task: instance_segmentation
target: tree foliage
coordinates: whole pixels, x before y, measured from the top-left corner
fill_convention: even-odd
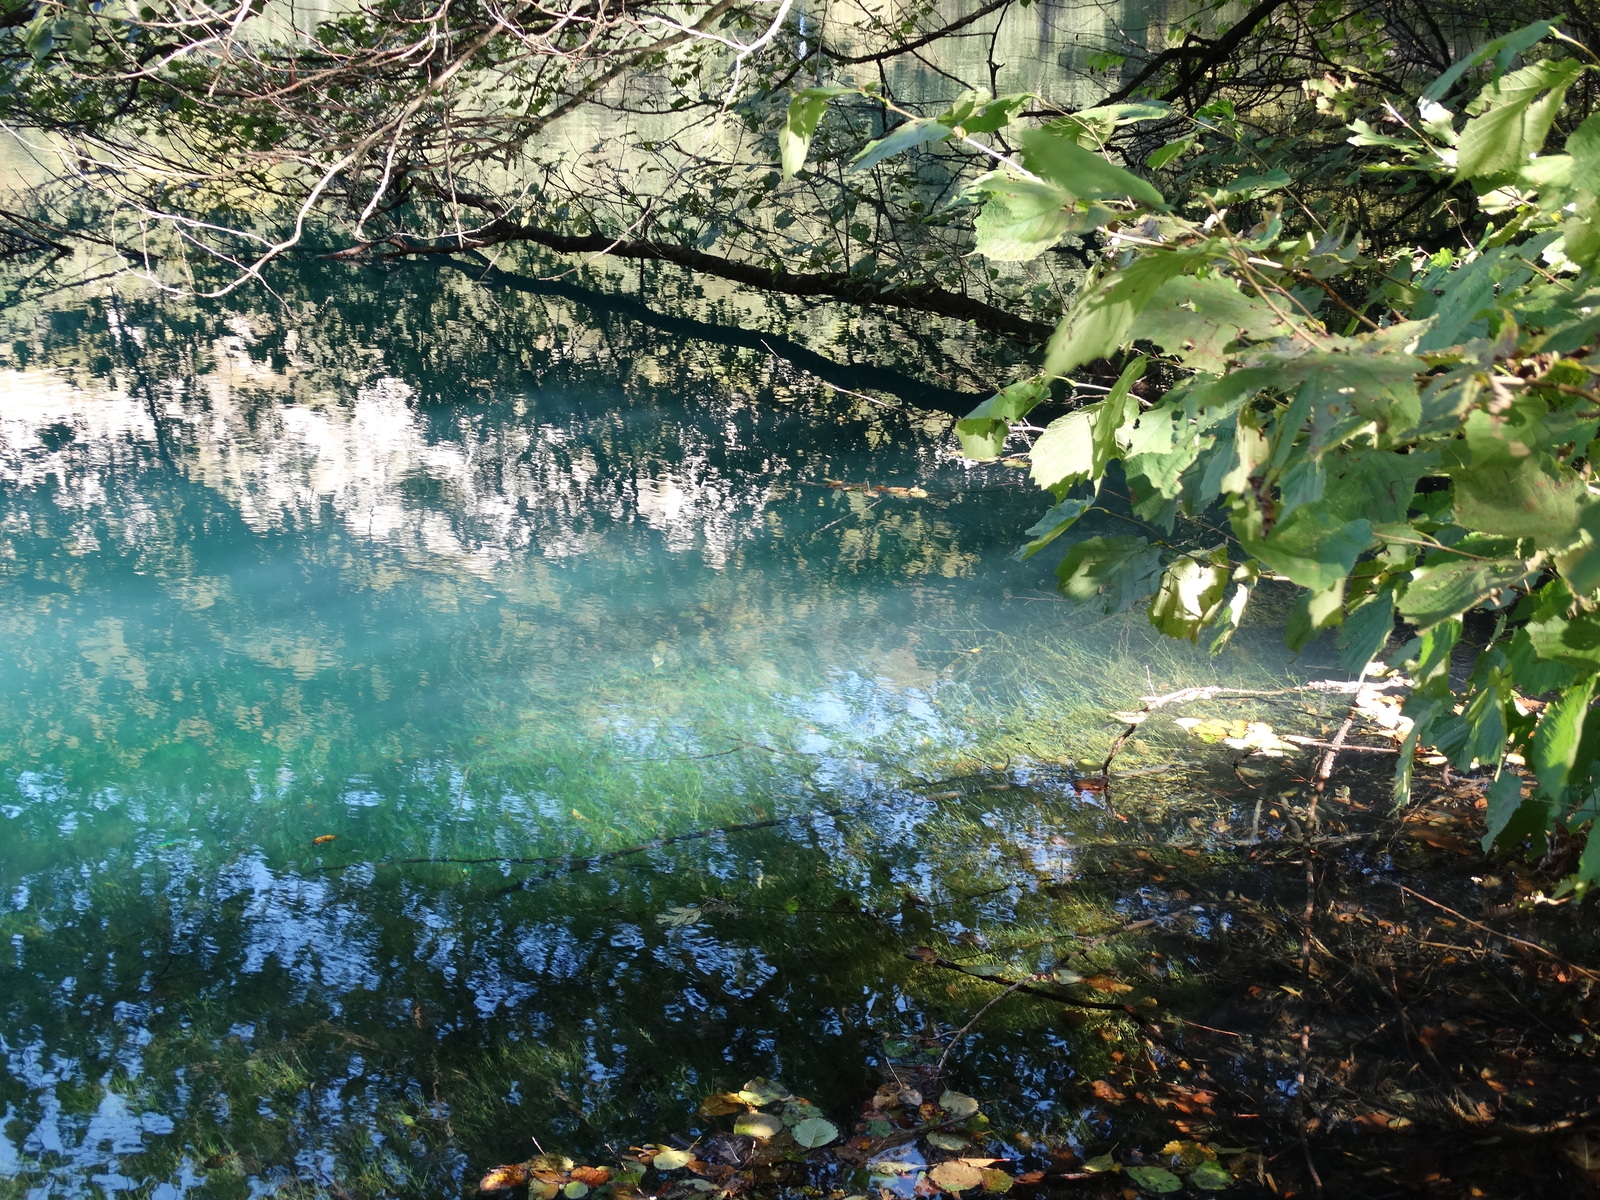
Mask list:
[[[1600,671],[1600,498],[1590,446],[1600,428],[1600,283],[1600,114],[1578,121],[1559,152],[1546,147],[1572,90],[1600,61],[1547,20],[1489,42],[1409,102],[1385,98],[1346,123],[1363,172],[1414,174],[1434,185],[1470,187],[1478,211],[1454,248],[1369,253],[1358,230],[1328,226],[1296,202],[1290,176],[1247,178],[1170,203],[1146,182],[1098,158],[1093,123],[1161,118],[1149,105],[1092,111],[1015,134],[1021,151],[974,185],[990,245],[1039,253],[1070,228],[1100,228],[1106,248],[1049,341],[1040,373],[1006,387],[957,426],[968,454],[990,459],[1056,383],[1094,361],[1137,354],[1107,395],[1048,423],[1030,447],[1031,477],[1056,500],[1023,553],[1039,551],[1096,507],[1106,481],[1119,473],[1146,536],[1092,537],[1074,544],[1057,569],[1064,594],[1119,609],[1148,598],[1150,621],[1165,633],[1224,646],[1263,580],[1286,581],[1299,595],[1287,635],[1294,648],[1335,629],[1343,665],[1352,672],[1393,667],[1411,681],[1396,796],[1405,797],[1417,748],[1434,747],[1458,768],[1491,771],[1487,843],[1511,844],[1589,822],[1600,812],[1600,708],[1591,703]],[[1226,514],[1200,547],[1174,535],[1181,519]],[[1600,839],[1593,839],[1570,884],[1582,889],[1600,877]],[[1164,388],[1136,397],[1129,384],[1159,366]],[[1014,201],[1019,186],[1049,196],[1030,208]],[[1387,653],[1398,619],[1413,636]],[[1238,201],[1251,200],[1257,220],[1236,217]]]

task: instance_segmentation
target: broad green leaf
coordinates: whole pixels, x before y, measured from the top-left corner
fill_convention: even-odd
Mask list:
[[[1220,375],[1227,365],[1226,347],[1243,337],[1253,339],[1289,333],[1273,310],[1261,300],[1243,294],[1232,281],[1213,275],[1201,277],[1181,275],[1164,282],[1132,323],[1130,337],[1149,340],[1190,368]]]
[[[1003,453],[1011,422],[1022,418],[1050,394],[1048,386],[1037,378],[1012,383],[982,403],[955,424],[955,432],[965,455],[981,461],[997,458]]]
[[[1189,1176],[1190,1183],[1199,1188],[1212,1191],[1222,1190],[1232,1185],[1234,1180],[1227,1170],[1214,1161],[1206,1161],[1198,1164]]]
[[[659,1170],[680,1170],[693,1160],[693,1155],[690,1151],[668,1148],[657,1151],[652,1160],[652,1165]]]
[[[1484,178],[1520,168],[1541,149],[1566,92],[1584,69],[1580,62],[1569,60],[1545,60],[1530,65],[1486,87],[1468,110],[1482,113],[1468,122],[1461,134],[1457,157],[1457,176],[1464,179]]]
[[[1469,530],[1513,538],[1535,538],[1548,547],[1564,547],[1577,538],[1580,511],[1588,502],[1588,492],[1581,478],[1546,454],[1523,458],[1497,457],[1472,463],[1453,473],[1456,522]]]
[[[824,1119],[817,1117],[810,1117],[796,1125],[792,1132],[797,1142],[808,1150],[829,1144],[838,1138],[839,1132],[836,1126]]]
[[[1111,163],[1100,154],[1084,148],[1069,137],[1048,128],[1031,130],[1021,137],[1023,165],[1036,174],[1077,196],[1089,199],[1105,199],[1125,197],[1151,207],[1165,207],[1164,197],[1151,184],[1130,172]]]
[[[1220,609],[1227,592],[1232,575],[1231,565],[1202,561],[1184,554],[1169,565],[1149,609],[1149,621],[1160,631],[1170,636],[1197,641],[1200,630],[1210,624]]]
[[[1019,560],[1026,560],[1046,547],[1075,524],[1078,519],[1095,504],[1096,496],[1092,494],[1087,496],[1069,497],[1063,500],[1046,512],[1042,518],[1026,531],[1031,540],[1017,553]]]
[[[1423,566],[1413,571],[1411,581],[1397,607],[1401,615],[1422,629],[1475,608],[1494,593],[1520,582],[1529,573],[1526,564],[1512,560],[1477,561],[1456,560]]]
[[[758,1077],[745,1083],[738,1095],[745,1102],[759,1107],[785,1100],[793,1099],[791,1093],[778,1082]]]
[[[1358,674],[1379,654],[1394,631],[1395,608],[1393,591],[1386,589],[1366,601],[1346,616],[1339,643],[1340,661],[1342,667],[1353,674]]]
[[[1560,800],[1567,786],[1570,773],[1576,760],[1588,707],[1596,682],[1592,674],[1566,689],[1548,705],[1540,718],[1533,737],[1529,763],[1545,794],[1554,800]]]
[[[1522,802],[1522,780],[1512,768],[1506,766],[1486,791],[1485,835],[1482,840],[1483,850],[1489,850]]]
[[[1165,1168],[1154,1166],[1131,1166],[1126,1169],[1126,1174],[1144,1190],[1157,1194],[1168,1194],[1181,1190],[1183,1185],[1181,1178]]]
[[[785,1125],[776,1115],[760,1112],[748,1112],[736,1118],[734,1128],[736,1134],[765,1140],[775,1137],[784,1131]]]
[[[1557,566],[1575,596],[1592,597],[1600,588],[1600,539],[1596,535],[1600,530],[1600,504],[1590,501],[1580,510],[1578,544],[1555,558]]]
[[[1289,186],[1292,182],[1288,173],[1279,167],[1264,173],[1242,176],[1208,194],[1206,198],[1209,203],[1222,206],[1261,198]]]
[[[977,253],[998,261],[1024,261],[1032,259],[1054,244],[1064,235],[1082,227],[1073,195],[1053,185],[995,175],[982,183],[982,191],[988,196],[974,224]]]
[[[994,132],[1008,125],[1014,115],[1033,98],[1031,93],[1010,94],[990,99],[986,94],[974,90],[964,94],[951,109],[940,115],[939,121],[954,129],[958,128],[968,134]]]
[[[1095,537],[1074,545],[1057,569],[1060,591],[1069,598],[1081,602],[1099,601],[1103,610],[1109,612],[1122,611],[1153,591],[1160,574],[1160,552],[1141,537]]]
[[[1564,663],[1582,669],[1593,669],[1600,665],[1600,616],[1585,612],[1569,618],[1558,615],[1532,620],[1524,627],[1534,651],[1542,659]]]
[[[916,118],[904,122],[884,137],[871,142],[853,159],[850,165],[850,171],[864,171],[889,157],[925,143],[949,138],[953,132],[952,128],[936,119],[926,118]]]
[[[1343,521],[1315,507],[1304,507],[1294,511],[1275,526],[1266,539],[1246,545],[1247,550],[1269,568],[1287,577],[1291,582],[1315,592],[1324,592],[1348,576],[1358,556],[1369,547],[1371,539],[1370,526],[1366,520]]]
[[[1030,454],[1032,479],[1042,488],[1061,489],[1086,479],[1098,482],[1110,460],[1117,454],[1118,436],[1126,417],[1130,387],[1141,377],[1148,360],[1141,355],[1125,368],[1104,400],[1085,407],[1051,423],[1035,444]]]
[[[938,1106],[953,1118],[963,1119],[976,1115],[980,1107],[978,1101],[971,1096],[946,1089],[939,1098]]]
[[[1145,161],[1145,166],[1151,170],[1158,170],[1182,155],[1194,146],[1196,140],[1192,137],[1185,137],[1166,144],[1150,154]]]
[[[1043,373],[1046,378],[1060,377],[1084,363],[1113,355],[1127,343],[1134,319],[1144,309],[1164,283],[1177,276],[1203,258],[1203,251],[1159,250],[1136,260],[1127,266],[1110,272],[1088,286],[1057,327],[1047,345]]]
[[[1472,54],[1456,62],[1423,91],[1421,101],[1436,102],[1446,95],[1450,88],[1465,72],[1494,59],[1497,71],[1504,71],[1514,57],[1548,37],[1560,18],[1531,23],[1487,43]]]
[[[804,164],[811,140],[830,99],[841,95],[853,93],[856,89],[841,87],[818,87],[797,92],[790,102],[784,127],[778,134],[783,179],[791,178]]]

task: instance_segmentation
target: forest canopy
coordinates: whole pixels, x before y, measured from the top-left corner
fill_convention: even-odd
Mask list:
[[[767,292],[905,309],[969,322],[1017,342],[1030,363],[956,426],[971,457],[1023,456],[1050,505],[1021,552],[1059,552],[1062,591],[1112,609],[1144,604],[1161,631],[1223,647],[1264,584],[1294,589],[1290,645],[1332,635],[1350,673],[1381,673],[1407,690],[1398,797],[1422,747],[1489,781],[1487,842],[1511,847],[1585,829],[1600,811],[1600,509],[1589,447],[1600,426],[1600,130],[1594,14],[1505,7],[1260,0],[1254,5],[1175,5],[1137,29],[1116,12],[998,2],[888,8],[694,2],[654,7],[390,1],[318,17],[272,3],[45,3],[4,8],[0,115],[23,142],[51,152],[57,177],[28,211],[7,213],[9,248],[46,254],[84,237],[168,286],[214,295],[263,281],[283,255],[307,252],[359,260],[476,253],[519,242],[566,254],[655,260]],[[998,53],[1006,29],[1065,15],[1085,16],[1055,78],[1020,82]],[[1105,502],[1106,481],[1125,486],[1137,534],[1080,538],[1075,524]],[[1592,840],[1567,887],[1600,879],[1600,840]]]

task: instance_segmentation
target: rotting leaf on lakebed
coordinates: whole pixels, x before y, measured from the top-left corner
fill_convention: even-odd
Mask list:
[[[1051,1148],[1021,1137],[1021,1150],[995,1137],[975,1098],[945,1089],[934,1102],[901,1081],[884,1085],[863,1104],[848,1138],[813,1105],[773,1081],[757,1078],[737,1092],[718,1092],[706,1098],[699,1111],[711,1118],[733,1118],[731,1131],[717,1131],[680,1145],[652,1144],[634,1148],[614,1167],[577,1165],[569,1158],[553,1153],[489,1170],[478,1184],[481,1194],[530,1196],[535,1200],[713,1200],[798,1187],[807,1196],[860,1200],[873,1195],[907,1200],[944,1195],[980,1196],[1033,1191],[1050,1184],[1118,1176],[1147,1193],[1175,1192],[1186,1185],[1213,1192],[1234,1182],[1218,1161],[1223,1151],[1196,1142],[1170,1143],[1158,1154],[1125,1153],[1120,1161],[1107,1154],[1083,1163],[1069,1148]]]

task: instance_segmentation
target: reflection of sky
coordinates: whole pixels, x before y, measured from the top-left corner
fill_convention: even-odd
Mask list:
[[[15,488],[52,487],[57,505],[87,514],[108,506],[104,472],[154,451],[162,438],[180,437],[194,449],[182,460],[184,473],[227,497],[248,527],[260,533],[294,528],[331,510],[353,536],[401,549],[419,564],[450,566],[479,574],[530,551],[559,560],[592,551],[605,520],[638,519],[662,535],[670,553],[696,552],[708,566],[723,567],[741,540],[758,531],[768,489],[725,477],[711,461],[709,438],[719,432],[680,425],[677,462],[613,479],[569,427],[546,422],[482,427],[463,420],[445,440],[433,435],[410,403],[412,391],[402,380],[385,376],[359,388],[352,398],[267,407],[264,429],[262,396],[287,392],[287,379],[250,355],[242,338],[219,342],[221,368],[202,377],[203,402],[178,378],[157,386],[154,404],[117,387],[87,393],[47,371],[0,370],[0,483]],[[79,553],[91,553],[99,544],[86,526],[75,545]],[[137,509],[120,514],[130,536],[141,523]]]
[[[78,389],[39,369],[0,375],[0,613],[17,651],[0,665],[0,941],[9,974],[0,999],[7,1119],[0,1123],[0,1173],[44,1172],[35,1200],[141,1188],[164,1198],[207,1189],[194,1146],[260,1139],[277,1147],[242,1167],[252,1196],[300,1179],[338,1178],[351,1145],[384,1164],[396,1195],[459,1195],[469,1179],[458,1134],[427,1124],[473,1082],[428,1075],[432,1064],[521,1048],[495,1089],[548,1125],[639,1088],[692,1090],[721,1070],[745,1076],[788,1063],[822,1081],[855,1062],[868,1024],[922,1027],[919,1000],[877,976],[886,937],[972,874],[1013,868],[951,839],[929,854],[929,830],[949,816],[904,782],[903,768],[972,745],[943,668],[973,628],[1011,613],[983,560],[999,557],[989,525],[960,521],[951,502],[869,504],[821,485],[830,469],[857,479],[948,470],[937,432],[911,425],[895,447],[795,445],[794,414],[739,409],[724,398],[633,405],[573,397],[511,397],[500,410],[420,405],[404,380],[373,370],[347,395],[307,399],[238,321],[216,337],[206,374]],[[1058,822],[995,810],[982,819],[1024,862],[1023,880],[1067,878],[1072,862]],[[806,819],[595,863],[584,857],[682,831],[790,815]],[[577,859],[565,891],[501,893],[547,864],[479,862],[494,856]],[[1024,887],[980,911],[1012,920]],[[670,908],[704,904],[689,924],[660,921]]]

